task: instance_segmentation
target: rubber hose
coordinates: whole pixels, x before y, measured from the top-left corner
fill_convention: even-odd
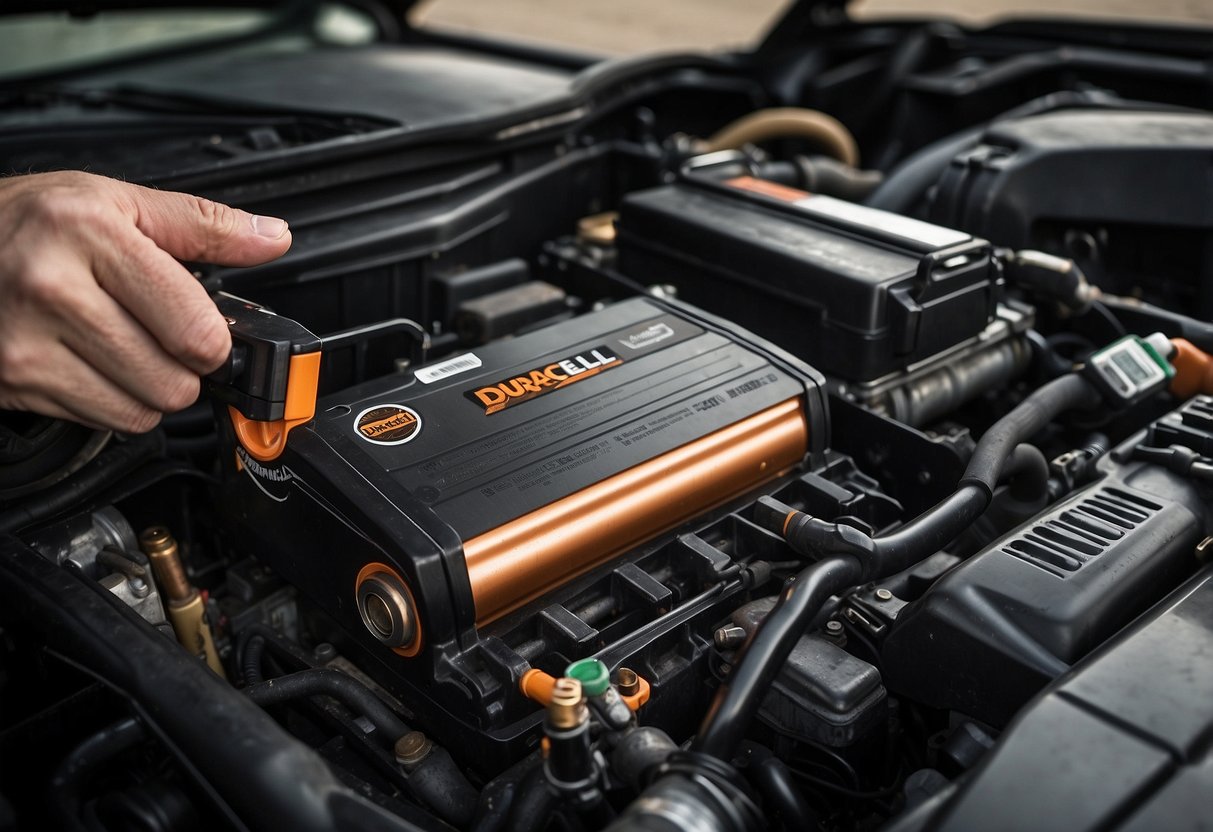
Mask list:
[[[507,828],[515,832],[538,832],[544,828],[557,804],[557,797],[546,778],[543,765],[537,765],[526,774],[520,783],[514,799]]]
[[[954,157],[978,142],[988,128],[1000,122],[1070,108],[1125,109],[1134,104],[1099,91],[1063,91],[1040,97],[1003,113],[986,123],[945,137],[920,149],[904,159],[890,171],[881,186],[876,189],[865,203],[869,206],[897,213],[909,213],[931,185],[935,183]]]
[[[478,802],[477,814],[473,828],[475,832],[501,832],[506,829],[510,813],[518,787],[517,783],[510,781],[501,781],[493,780],[482,792]]]
[[[542,769],[544,761],[540,755],[536,754],[517,763],[497,776],[483,787],[478,800],[478,807],[473,826],[474,832],[496,832],[507,829],[513,805],[531,771],[535,769]]]
[[[698,151],[707,153],[739,148],[746,144],[757,143],[774,139],[795,137],[809,140],[824,153],[851,167],[856,167],[860,161],[857,143],[847,128],[835,118],[819,111],[802,108],[786,107],[759,110],[733,121],[704,141]]]
[[[1008,481],[1010,495],[1017,501],[1028,503],[1035,502],[1048,491],[1049,470],[1048,463],[1044,455],[1036,446],[1026,443],[1021,443],[1015,447],[1003,470],[1003,478]]]
[[[883,173],[877,170],[862,170],[828,157],[796,155],[794,162],[799,171],[801,187],[811,192],[834,196],[848,201],[861,202],[869,196],[883,181]]]
[[[214,806],[226,825],[262,832],[330,832],[334,829],[415,832],[415,827],[342,785],[319,754],[285,732],[274,720],[172,640],[166,638],[117,597],[71,567],[55,567],[37,553],[11,539],[0,539],[0,622],[8,632],[21,633],[112,690],[136,711],[149,734],[164,739],[163,749],[182,764],[181,768],[213,798]]]
[[[245,645],[241,667],[244,684],[249,685],[259,684],[264,681],[264,675],[262,667],[262,663],[266,642],[264,637],[260,635],[253,635]]]
[[[83,800],[81,795],[86,778],[98,767],[122,753],[135,747],[145,739],[146,734],[141,724],[133,718],[126,718],[100,730],[73,748],[53,774],[50,786],[50,799],[48,803],[64,830],[82,830],[87,828],[81,819]]]
[[[740,649],[733,670],[719,687],[692,748],[727,761],[742,738],[769,687],[798,640],[813,624],[829,597],[858,582],[863,572],[857,559],[849,555],[835,555],[811,564],[789,581],[762,625]]]
[[[339,700],[370,721],[390,748],[398,739],[409,732],[409,728],[368,688],[359,681],[341,672],[325,668],[314,668],[282,676],[252,685],[244,689],[244,693],[256,704],[266,707],[319,695],[327,695]]]
[[[749,768],[765,800],[772,805],[786,830],[816,830],[821,828],[817,815],[806,801],[794,782],[790,771],[783,761],[771,755],[753,764]]]
[[[866,579],[874,580],[901,572],[947,545],[973,523],[987,508],[992,493],[974,484],[966,484],[941,502],[890,534],[872,540],[871,561],[867,569]]]
[[[870,194],[865,204],[870,207],[901,214],[909,214],[927,190],[938,180],[953,158],[979,141],[988,125],[982,125],[944,138],[926,146],[908,157],[890,171],[881,185]]]
[[[1065,410],[1092,407],[1102,400],[1097,390],[1082,376],[1071,374],[1054,380],[1041,387],[992,426],[979,441],[958,490],[893,533],[874,539],[849,526],[830,524],[762,498],[754,516],[767,515],[760,525],[782,528],[787,539],[802,538],[801,550],[811,551],[816,545],[850,553],[830,555],[804,569],[782,594],[773,609],[750,640],[742,646],[733,672],[720,686],[693,746],[700,751],[729,760],[767,690],[801,635],[812,627],[829,597],[862,580],[874,580],[902,571],[949,543],[983,513],[1015,447],[1039,431]],[[1030,464],[1021,456],[1015,466]]]
[[[22,503],[0,513],[0,534],[15,532],[34,523],[51,517],[81,502],[102,489],[114,483],[146,462],[164,453],[163,436],[157,432],[132,437],[122,442],[114,442],[75,474],[51,488],[37,493]]]
[[[962,485],[978,485],[986,490],[987,496],[992,493],[1000,478],[1002,470],[1015,446],[1031,438],[1062,413],[1069,410],[1093,408],[1102,401],[1101,395],[1087,379],[1077,374],[1070,374],[1050,381],[1035,391],[987,430],[979,440],[961,481]]]

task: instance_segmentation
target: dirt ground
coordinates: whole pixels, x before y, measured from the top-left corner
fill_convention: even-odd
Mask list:
[[[735,47],[753,43],[785,5],[785,0],[429,0],[414,15],[414,20],[461,31],[488,32],[605,54],[621,54],[665,50]],[[926,14],[947,16],[966,22],[987,22],[1006,16],[1065,16],[1134,18],[1166,23],[1201,21],[1213,24],[1213,0],[984,0],[860,0],[851,4],[852,15],[863,18]]]

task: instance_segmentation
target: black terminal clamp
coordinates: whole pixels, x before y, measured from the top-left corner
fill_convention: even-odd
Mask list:
[[[232,340],[232,349],[226,363],[208,377],[210,393],[214,398],[227,404],[238,441],[251,456],[260,461],[270,461],[281,454],[290,429],[314,418],[323,342],[298,322],[277,315],[256,304],[225,293],[219,293],[212,298],[227,321]]]
[[[250,456],[264,463],[280,456],[291,428],[314,419],[323,351],[353,349],[358,366],[365,366],[367,343],[374,338],[401,333],[410,337],[409,367],[423,364],[430,346],[430,335],[415,321],[397,318],[318,337],[298,322],[278,315],[257,304],[220,291],[212,298],[228,323],[233,347],[225,364],[207,377],[211,396],[227,405],[238,441]]]

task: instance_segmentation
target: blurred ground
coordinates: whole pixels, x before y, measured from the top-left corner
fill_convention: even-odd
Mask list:
[[[428,0],[413,16],[414,21],[455,30],[492,33],[605,54],[619,54],[663,50],[720,48],[752,44],[784,6],[784,0]],[[1213,24],[1213,0],[984,0],[861,0],[850,5],[855,17],[942,15],[966,22],[983,23],[1007,16],[1070,16],[1143,19],[1163,23],[1201,21]]]

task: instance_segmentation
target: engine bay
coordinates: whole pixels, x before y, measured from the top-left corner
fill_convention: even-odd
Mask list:
[[[11,171],[88,170],[288,218],[295,244],[280,261],[250,269],[195,267],[229,324],[234,350],[197,402],[144,435],[120,435],[26,414],[0,414],[0,829],[198,829],[970,829],[1022,809],[1024,829],[1180,828],[1200,815],[1213,687],[1207,563],[1213,532],[1213,122],[1207,33],[1160,28],[1009,23],[973,31],[938,22],[862,23],[790,14],[755,53],[664,56],[598,63],[435,38],[348,48],[257,40],[8,86],[0,99],[0,156]]]

